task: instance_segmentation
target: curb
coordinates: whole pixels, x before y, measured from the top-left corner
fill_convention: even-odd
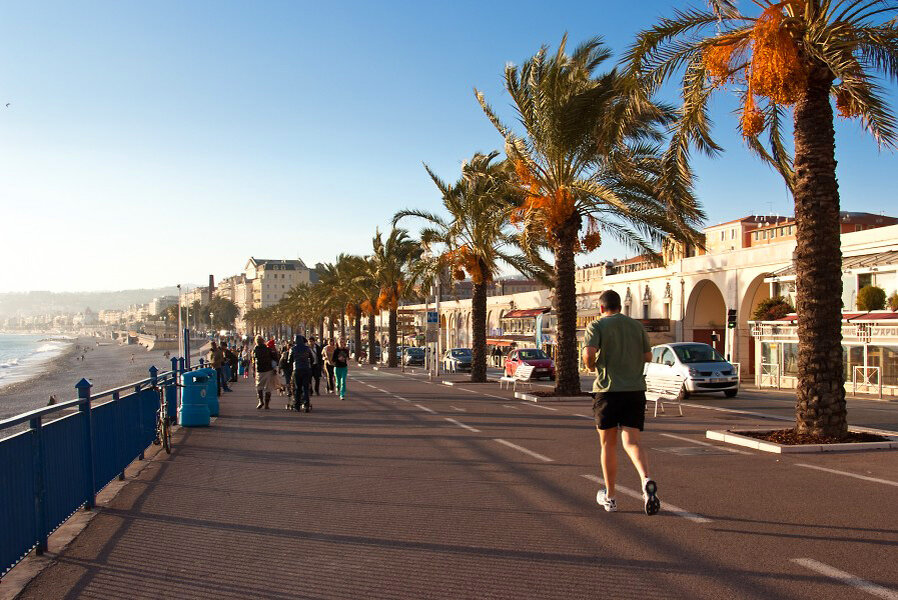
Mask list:
[[[567,401],[581,401],[587,399],[589,396],[549,396],[545,397],[529,394],[522,392],[514,392],[514,396],[515,398],[532,402],[537,403],[541,402],[554,401],[562,402]]]
[[[799,445],[801,446],[784,445],[760,440],[728,431],[707,430],[705,438],[761,451],[780,454],[794,454],[847,451],[856,451],[890,449],[898,449],[898,438],[891,436],[891,441],[883,442],[862,442],[827,444]]]

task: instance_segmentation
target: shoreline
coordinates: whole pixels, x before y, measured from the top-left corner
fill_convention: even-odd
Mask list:
[[[38,369],[33,372],[22,379],[18,379],[5,384],[0,383],[0,396],[9,393],[14,393],[46,372],[52,370],[54,367],[70,358],[76,352],[76,348],[82,338],[78,337],[74,337],[69,342],[68,346],[61,352],[57,355],[37,365]],[[53,338],[44,338],[49,342]],[[84,338],[87,339],[96,339],[94,338]]]

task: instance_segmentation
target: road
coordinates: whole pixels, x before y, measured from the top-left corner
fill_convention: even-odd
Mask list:
[[[756,599],[898,598],[898,519],[895,514],[898,485],[898,452],[884,451],[786,457],[725,447],[704,438],[706,428],[770,425],[770,419],[687,406],[685,417],[649,418],[645,440],[663,506],[659,516],[645,516],[640,501],[625,494],[638,488],[637,476],[623,458],[618,513],[605,513],[594,501],[598,477],[596,436],[587,402],[526,403],[491,385],[442,385],[423,376],[366,369],[351,372],[349,400],[316,397],[312,414],[255,410],[248,383],[222,399],[222,416],[209,428],[180,432],[174,454],[156,458],[102,510],[59,559],[27,588],[21,598],[452,598],[701,598]]]

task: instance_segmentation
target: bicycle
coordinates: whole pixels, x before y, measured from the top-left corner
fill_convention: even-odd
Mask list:
[[[171,454],[171,426],[170,419],[168,415],[167,401],[165,397],[165,389],[157,386],[155,388],[159,394],[160,399],[159,403],[159,407],[156,413],[156,424],[155,428],[156,434],[156,438],[153,442],[154,445],[161,445],[167,454]]]

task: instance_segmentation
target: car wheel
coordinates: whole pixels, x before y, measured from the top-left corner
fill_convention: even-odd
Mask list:
[[[731,390],[724,390],[724,394],[726,398],[731,398],[736,397],[737,393],[738,393],[738,389],[733,389]]]

